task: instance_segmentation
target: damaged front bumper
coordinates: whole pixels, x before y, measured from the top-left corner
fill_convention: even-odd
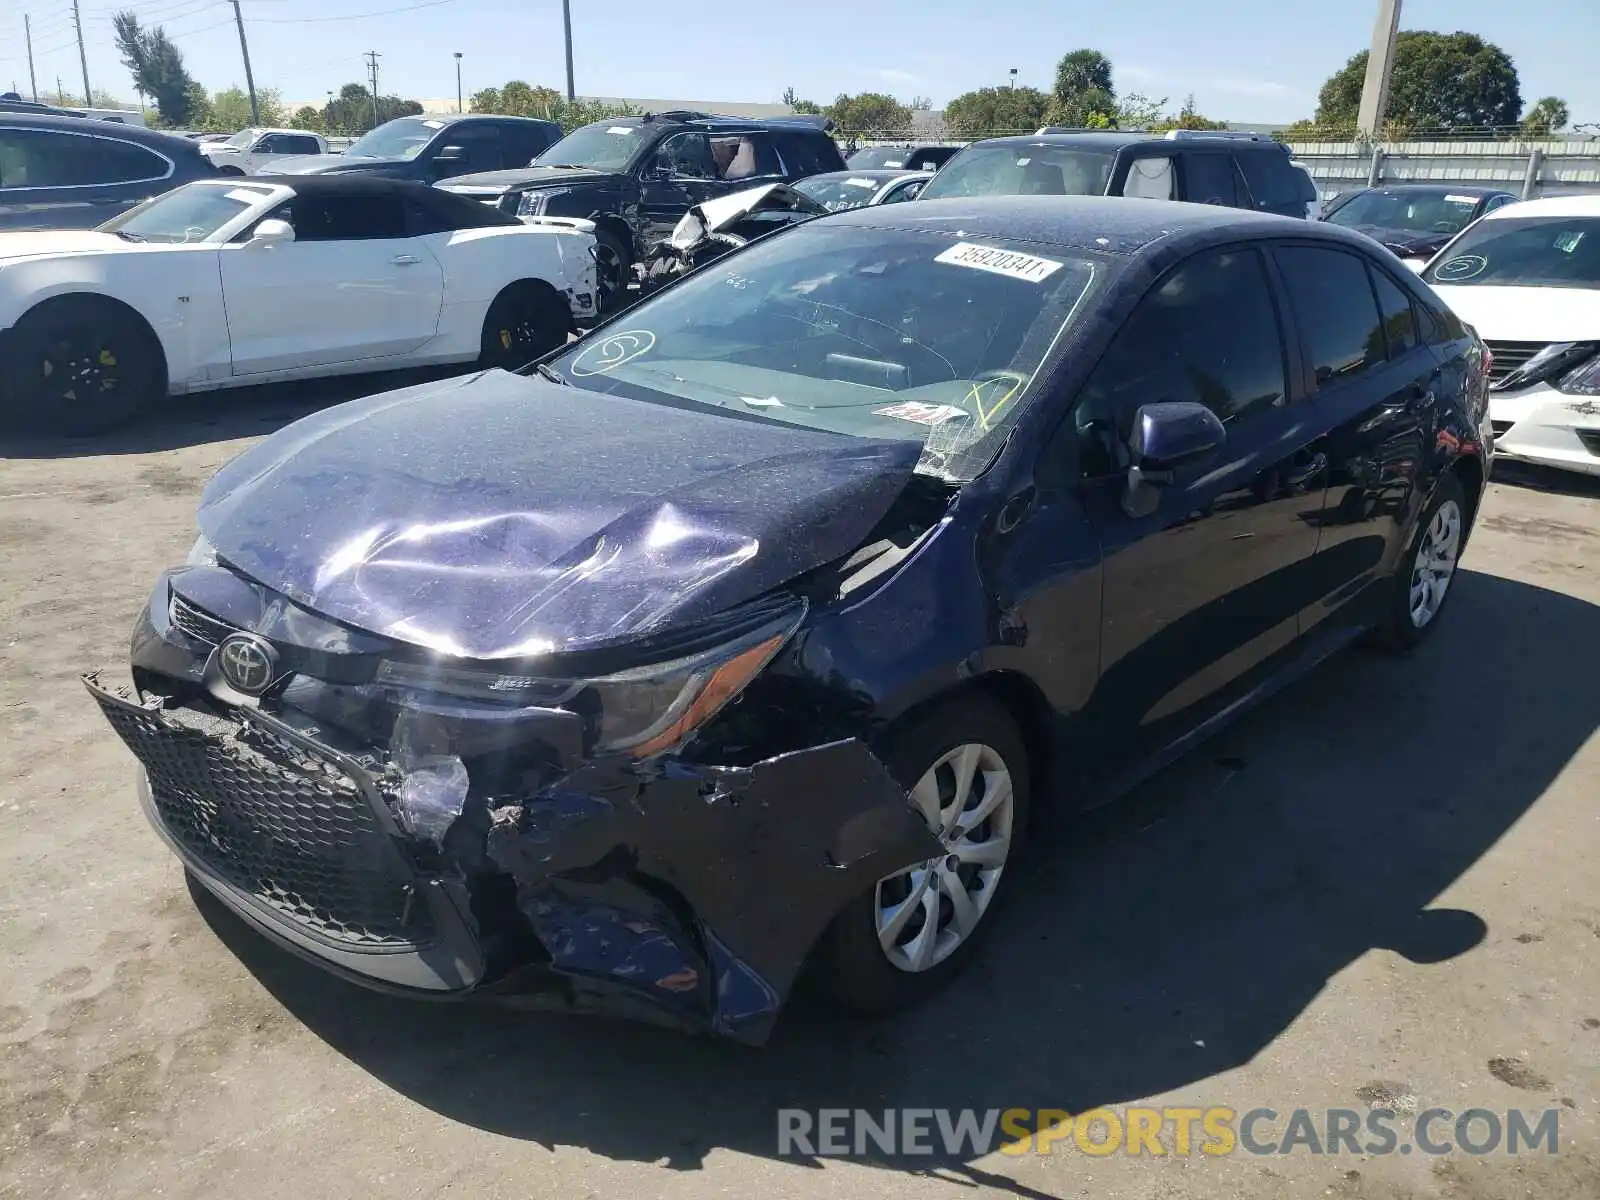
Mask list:
[[[880,761],[858,740],[836,742],[737,768],[696,766],[675,759],[583,761],[529,796],[468,794],[446,833],[425,838],[408,829],[401,807],[403,777],[383,755],[345,753],[287,714],[218,704],[212,696],[117,695],[86,675],[91,696],[142,766],[140,792],[150,820],[205,888],[273,941],[353,981],[380,989],[437,998],[483,991],[516,996],[534,1006],[632,1016],[758,1044],[765,1040],[814,943],[838,911],[882,876],[936,856],[941,850]]]

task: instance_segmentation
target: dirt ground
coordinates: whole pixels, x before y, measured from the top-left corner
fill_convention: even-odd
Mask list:
[[[178,864],[146,826],[132,795],[133,764],[77,683],[81,669],[123,664],[131,621],[158,570],[186,552],[198,490],[224,460],[312,404],[287,388],[217,398],[97,445],[0,447],[0,1051],[0,1197],[262,1197],[786,1197],[974,1195],[1245,1200],[1307,1195],[1382,1200],[1600,1198],[1600,489],[1541,475],[1494,483],[1439,634],[1409,661],[1357,650],[1343,655],[1120,804],[1052,832],[980,962],[946,994],[896,1022],[852,1025],[800,1006],[761,1052],[618,1023],[391,1000],[338,983],[273,949],[188,889]],[[1234,1108],[1558,1109],[1558,1154],[1091,1157],[1066,1145],[1050,1156],[828,1161],[779,1156],[776,1113],[781,1107],[1084,1108],[1146,1102]]]

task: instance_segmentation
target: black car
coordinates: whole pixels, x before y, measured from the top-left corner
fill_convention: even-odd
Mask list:
[[[186,183],[217,175],[214,167],[189,139],[127,125],[45,113],[0,112],[0,230],[94,228],[138,203]]]
[[[274,174],[309,174],[358,172],[430,184],[460,175],[525,165],[562,137],[561,127],[555,122],[531,118],[468,114],[458,115],[400,117],[385,123],[361,136],[341,154],[311,155],[275,160],[271,166]]]
[[[940,168],[962,148],[954,145],[918,144],[895,146],[870,146],[859,149],[846,160],[847,167],[853,171],[867,170],[900,169],[926,171],[934,171]]]
[[[575,130],[525,169],[460,177],[445,185],[448,190],[470,195],[522,216],[565,216],[596,221],[603,307],[611,305],[631,274],[631,268],[653,244],[666,238],[693,205],[766,183],[785,182],[844,167],[839,150],[820,119],[802,117],[749,120],[686,112],[670,112],[604,120]]]
[[[1108,131],[1042,132],[1031,136],[999,138],[972,143],[943,167],[922,193],[922,199],[1007,195],[1101,195],[1187,201],[1307,218],[1316,211],[1317,191],[1309,173],[1294,162],[1288,147],[1260,134],[1174,130],[1166,134]]]
[[[848,1006],[884,1010],[925,995],[968,958],[1028,836],[1030,813],[1125,787],[1369,630],[1403,650],[1435,629],[1490,470],[1483,346],[1417,279],[1370,239],[1323,224],[1145,200],[1006,198],[856,208],[753,242],[518,374],[496,371],[374,396],[307,416],[240,454],[204,489],[189,563],[162,574],[132,636],[133,693],[89,689],[139,761],[148,815],[199,882],[279,944],[366,985],[438,996],[511,989],[566,1008],[623,1012],[760,1042],[805,964]]]
[[[1322,220],[1358,231],[1377,240],[1401,258],[1415,264],[1425,263],[1455,235],[1482,215],[1521,199],[1517,194],[1499,188],[1452,184],[1402,184],[1360,189],[1336,195],[1324,208]]]

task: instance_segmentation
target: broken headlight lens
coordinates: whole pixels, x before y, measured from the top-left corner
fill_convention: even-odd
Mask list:
[[[767,666],[800,625],[806,610],[803,601],[715,646],[624,671],[583,678],[561,678],[431,663],[386,660],[375,677],[379,686],[575,712],[585,719],[593,751],[626,753],[642,759],[677,748],[743,690]]]
[[[217,550],[203,534],[198,536],[187,555],[184,565],[189,567],[210,566],[216,566],[218,561]]]
[[[1585,361],[1559,379],[1554,385],[1557,390],[1564,393],[1587,396],[1600,396],[1600,346],[1590,345],[1588,349],[1591,356]]]
[[[531,190],[522,193],[519,201],[516,216],[543,216],[547,210],[550,200],[554,197],[566,194],[572,190],[566,187],[558,187]]]

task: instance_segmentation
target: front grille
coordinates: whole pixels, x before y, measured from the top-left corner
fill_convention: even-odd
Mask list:
[[[229,720],[186,709],[156,711],[108,693],[91,679],[88,687],[113,728],[146,769],[155,813],[170,838],[212,872],[292,922],[331,940],[369,949],[412,946],[429,935],[425,905],[412,904],[412,870],[377,816],[370,793],[332,759],[293,750]]]
[[[172,625],[189,636],[212,645],[218,644],[232,633],[237,632],[237,628],[203,611],[173,592],[169,602],[169,619]]]
[[[1520,367],[1545,348],[1548,343],[1538,342],[1485,340],[1493,358],[1490,374],[1490,383],[1495,385],[1516,369]]]

